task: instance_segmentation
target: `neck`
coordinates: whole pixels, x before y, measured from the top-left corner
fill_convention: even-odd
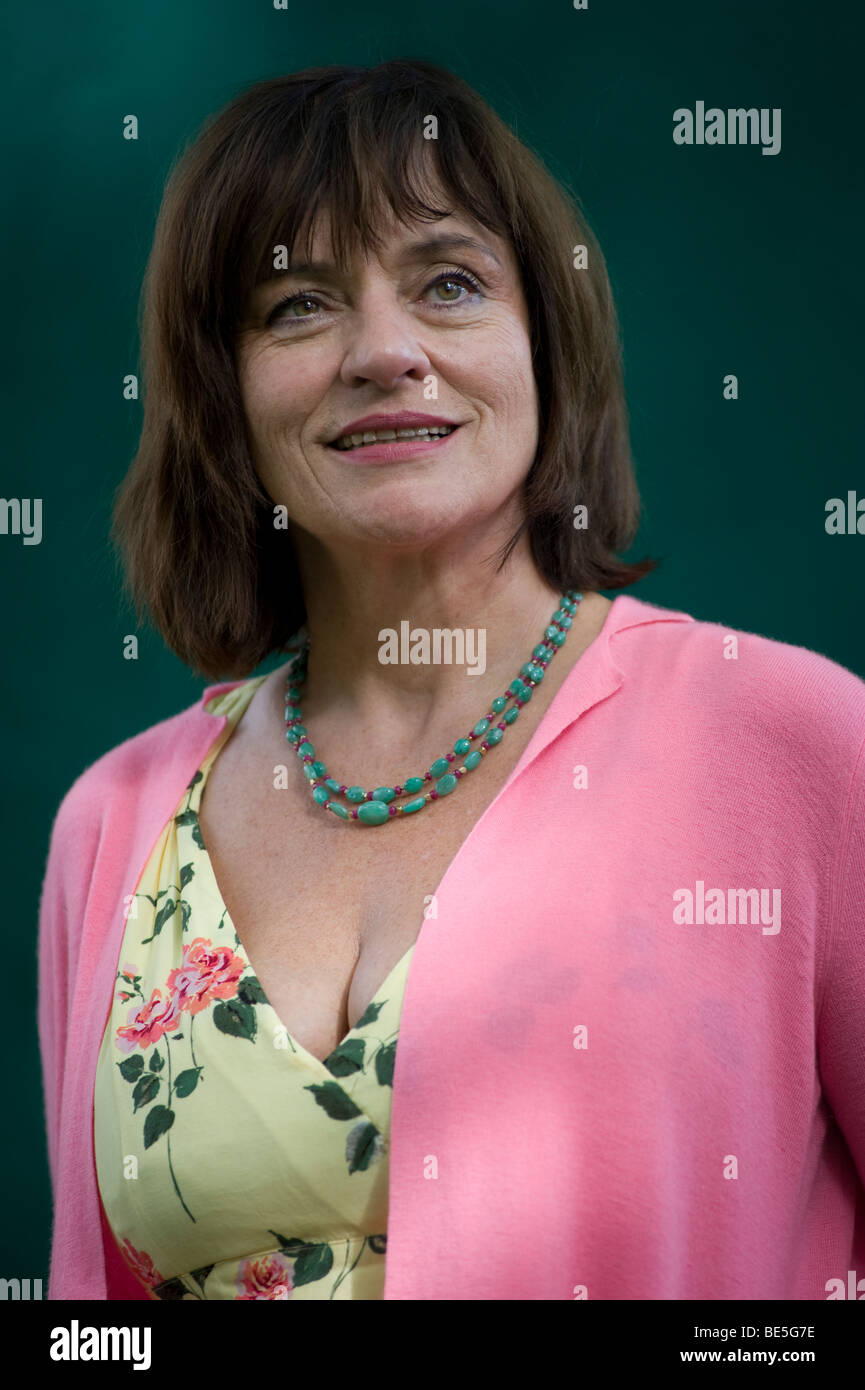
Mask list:
[[[365,564],[344,554],[327,554],[325,563],[318,564],[315,549],[308,544],[298,546],[298,562],[307,602],[307,629],[311,645],[302,701],[304,716],[321,727],[324,720],[362,732],[385,731],[400,744],[438,727],[448,738],[478,719],[495,695],[502,694],[539,641],[561,596],[537,572],[523,536],[500,574],[476,555],[461,565],[456,556],[396,555]],[[566,645],[575,646],[573,630]]]

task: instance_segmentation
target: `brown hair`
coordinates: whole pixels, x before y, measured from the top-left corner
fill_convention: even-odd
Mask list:
[[[367,68],[321,67],[259,83],[236,98],[207,125],[169,175],[145,278],[141,328],[145,415],[138,452],[115,498],[112,539],[125,567],[125,590],[180,658],[209,678],[245,676],[274,650],[281,651],[305,619],[304,601],[289,532],[273,526],[273,504],[257,477],[248,446],[234,356],[235,336],[255,283],[273,273],[273,246],[309,244],[317,211],[328,209],[335,259],[343,267],[357,249],[378,246],[377,217],[385,201],[398,217],[438,218],[458,208],[511,242],[528,304],[539,409],[539,443],[524,489],[525,520],[501,552],[500,569],[526,527],[535,564],[552,588],[623,589],[657,566],[652,558],[629,564],[615,558],[636,536],[640,504],[629,447],[617,318],[603,257],[577,203],[471,87],[444,68],[402,58]],[[420,172],[429,159],[455,208],[435,208],[425,200]],[[588,507],[588,528],[573,528],[575,505]],[[588,268],[574,269],[574,247],[587,246]],[[432,115],[438,119],[437,139],[423,139],[424,123]]]

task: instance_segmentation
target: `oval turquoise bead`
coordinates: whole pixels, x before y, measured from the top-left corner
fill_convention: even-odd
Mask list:
[[[439,796],[443,796],[452,792],[458,784],[458,779],[453,773],[447,773],[436,782],[436,790]]]
[[[473,729],[473,733],[477,736],[479,736],[486,732],[489,727],[489,721],[487,718],[483,718],[477,722]]]
[[[329,792],[326,786],[318,786],[313,791],[313,799],[320,805],[329,800],[330,796]]]
[[[524,686],[518,693],[518,697],[524,704],[529,702],[531,699],[533,694],[533,690],[531,686]]]
[[[507,699],[503,696],[500,696],[493,699],[491,707],[495,713],[501,712],[505,707],[507,703]]]
[[[317,777],[325,777],[327,774],[327,770],[325,764],[319,760],[312,762],[311,766],[314,772]]]
[[[332,802],[325,808],[344,820],[349,820],[349,814],[347,810],[339,804]]]
[[[290,729],[286,733],[286,737],[289,742],[296,745],[302,742],[306,738],[307,730],[302,726],[298,725]]]
[[[304,773],[309,781],[313,781],[317,780],[317,776],[312,765],[304,763],[303,766]]]
[[[301,756],[309,755],[314,756],[315,752],[314,746],[308,741],[304,741],[298,748],[298,754]]]
[[[376,788],[373,792],[373,801],[376,802],[388,803],[394,800],[396,793],[392,787],[383,786]]]
[[[470,751],[471,743],[469,739],[465,738],[460,738],[454,745],[454,753],[460,756]]]
[[[505,723],[512,726],[519,714],[519,707],[514,706],[505,713],[503,717]]]
[[[286,719],[300,718],[302,714],[301,708],[293,704],[286,704],[285,711],[285,715]]]
[[[429,770],[432,777],[435,778],[440,777],[448,771],[449,765],[448,759],[444,757],[440,757],[432,763]]]
[[[364,801],[366,797],[366,789],[357,785],[348,787],[345,794],[348,800],[355,803]]]
[[[550,639],[557,647],[561,647],[564,643],[566,639],[566,633],[553,628]]]
[[[408,777],[404,785],[404,791],[412,793],[419,791],[423,788],[424,782],[423,777],[418,776]],[[412,808],[417,810],[417,807]],[[407,809],[405,806],[403,810]]]
[[[479,750],[475,750],[466,757],[464,765],[468,771],[472,770],[478,766],[482,760],[482,754]]]
[[[420,797],[406,803],[402,807],[402,814],[414,813],[422,809],[426,804],[426,797]]]
[[[503,737],[503,731],[497,728],[493,728],[486,734],[486,741],[489,746],[494,746],[500,743]]]
[[[339,792],[341,784],[339,783],[337,779],[331,778],[327,778],[325,781],[325,786],[334,792]]]
[[[381,801],[369,801],[358,808],[358,821],[368,825],[379,825],[390,818],[387,805]]]

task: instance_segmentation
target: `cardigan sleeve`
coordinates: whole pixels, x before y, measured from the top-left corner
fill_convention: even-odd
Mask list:
[[[38,981],[37,1014],[49,1164],[55,1197],[56,1193],[61,1114],[63,1071],[65,1056],[64,1041],[68,1034],[73,978],[71,970],[69,932],[70,912],[69,891],[71,886],[66,870],[70,845],[70,806],[67,792],[53,823],[39,906],[37,977]]]
[[[64,1078],[86,901],[101,832],[103,800],[100,789],[86,773],[81,775],[63,797],[52,827],[39,907],[37,966],[38,995],[37,1020],[40,1047],[49,1166],[56,1199],[59,1151],[61,1142]]]
[[[830,924],[832,932],[819,1005],[817,1031],[818,1059],[823,1090],[853,1156],[861,1181],[865,1184],[865,1000],[865,744],[863,740],[852,778],[840,831],[830,897]]]

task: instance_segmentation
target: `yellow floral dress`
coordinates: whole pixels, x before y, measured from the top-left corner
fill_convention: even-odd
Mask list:
[[[100,1195],[118,1246],[151,1297],[165,1300],[378,1299],[383,1297],[388,1196],[388,1141],[399,1014],[413,947],[397,963],[358,1023],[322,1063],[297,1043],[269,1003],[225,908],[202,837],[197,813],[209,769],[265,677],[257,677],[212,700],[206,708],[228,720],[154,848],[128,909],[114,995],[98,1058],[94,1097],[94,1143]]]

